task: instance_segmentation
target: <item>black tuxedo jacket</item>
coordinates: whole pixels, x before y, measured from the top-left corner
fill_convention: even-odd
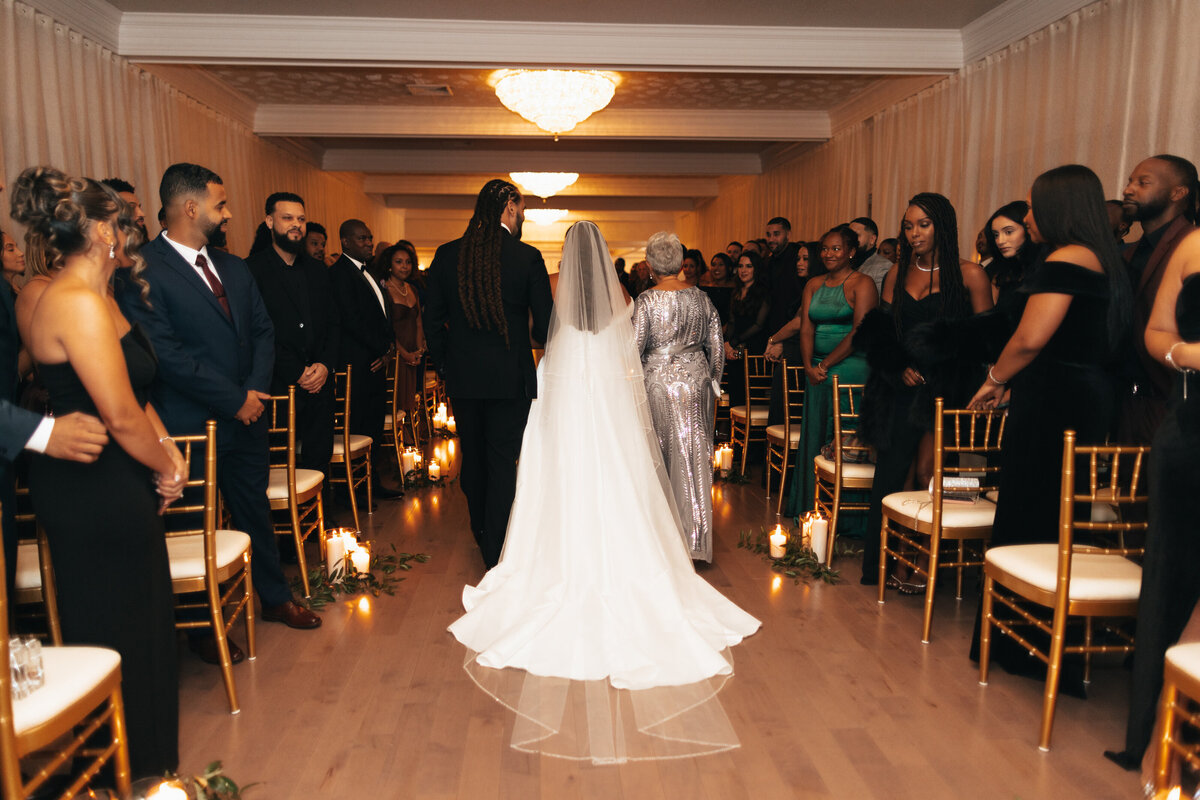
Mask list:
[[[394,343],[394,333],[390,317],[390,301],[386,293],[381,289],[384,299],[384,308],[380,306],[379,300],[365,280],[362,271],[343,254],[329,269],[329,279],[332,292],[337,305],[341,323],[340,336],[340,364],[366,365],[385,355]]]
[[[501,248],[501,293],[510,344],[507,348],[500,332],[487,329],[474,329],[468,324],[458,294],[458,265],[461,239],[442,245],[437,251],[428,271],[423,323],[430,356],[443,374],[451,398],[535,398],[537,394],[536,374],[529,337],[542,343],[546,339],[552,305],[549,277],[541,254],[537,249],[504,232]]]
[[[19,407],[16,403],[16,394],[19,380],[18,369],[18,357],[20,342],[16,324],[12,293],[7,286],[0,285],[0,469],[7,463],[11,463],[22,450],[42,420],[41,416]]]
[[[255,280],[267,311],[274,325],[275,347],[272,394],[286,393],[288,385],[295,383],[310,364],[323,363],[331,374],[339,367],[340,324],[338,310],[331,293],[328,268],[301,252],[292,266],[287,265],[272,246],[249,257],[246,263]]]
[[[133,322],[139,323],[152,343],[158,359],[158,373],[152,389],[152,402],[169,432],[184,434],[202,433],[207,419],[218,420],[218,444],[227,446],[245,426],[234,419],[250,390],[269,391],[274,357],[274,328],[255,283],[243,259],[209,247],[210,264],[223,284],[232,314],[227,316],[209,286],[161,234],[140,251],[148,264],[144,276],[150,287],[148,303],[140,298],[140,288],[125,275],[119,276],[116,295],[124,314]]]

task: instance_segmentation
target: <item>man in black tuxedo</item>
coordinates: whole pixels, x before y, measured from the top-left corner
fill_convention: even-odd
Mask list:
[[[427,273],[428,286],[423,321],[430,357],[443,374],[453,408],[461,447],[461,485],[468,502],[471,528],[489,569],[499,561],[515,491],[516,466],[531,401],[536,397],[537,383],[530,338],[540,346],[546,339],[552,303],[548,274],[540,251],[519,241],[524,214],[524,201],[516,186],[500,179],[487,182],[478,196],[475,212],[462,238],[440,246]],[[487,286],[499,286],[499,292],[488,292]]]
[[[150,287],[148,301],[142,301],[137,285],[122,280],[116,295],[127,318],[142,325],[158,356],[158,374],[152,389],[153,402],[169,432],[184,434],[202,433],[207,419],[217,420],[218,484],[234,526],[251,537],[253,582],[263,606],[261,618],[299,628],[316,628],[321,618],[295,602],[281,566],[266,493],[269,475],[267,421],[262,419],[274,358],[273,327],[253,278],[242,260],[219,249],[225,245],[225,228],[231,216],[220,176],[201,166],[181,162],[166,169],[159,187],[165,215],[165,230],[141,250],[146,262],[145,277]],[[192,645],[206,661],[212,653],[195,639]]]
[[[342,255],[329,269],[329,279],[341,322],[340,363],[352,365],[351,408],[351,432],[370,437],[373,443],[372,454],[376,466],[373,470],[374,496],[385,498],[403,497],[403,491],[385,488],[380,480],[380,470],[386,403],[387,364],[394,354],[395,337],[390,317],[389,303],[381,287],[367,267],[373,255],[373,234],[362,220],[348,219],[339,227]]]
[[[274,327],[275,356],[271,392],[277,395],[287,394],[289,385],[296,384],[296,416],[297,440],[301,447],[297,459],[298,467],[320,471],[327,475],[334,441],[332,374],[338,366],[339,326],[336,305],[332,302],[327,268],[305,253],[306,222],[304,200],[297,194],[279,192],[267,197],[265,222],[272,235],[272,245],[249,257],[246,262],[256,282]]]

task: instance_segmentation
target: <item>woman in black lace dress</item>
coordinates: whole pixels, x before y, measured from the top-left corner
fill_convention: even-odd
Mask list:
[[[134,778],[158,775],[177,767],[178,687],[172,590],[160,509],[180,496],[186,475],[182,458],[147,399],[157,360],[147,339],[122,316],[109,290],[112,274],[123,262],[132,265],[135,281],[141,265],[135,251],[141,234],[117,222],[123,202],[113,190],[87,178],[69,178],[51,167],[28,168],[17,181],[12,200],[13,217],[28,227],[30,250],[49,265],[62,266],[33,311],[28,345],[58,417],[78,410],[99,416],[112,438],[94,463],[85,464],[38,456],[31,469],[33,508],[49,539],[56,576],[64,642],[113,647],[120,655],[131,765]]]

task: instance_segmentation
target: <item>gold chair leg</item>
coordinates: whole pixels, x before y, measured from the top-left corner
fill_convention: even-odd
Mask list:
[[[880,554],[878,572],[878,596],[877,601],[880,605],[885,603],[885,599],[887,559],[887,544],[888,526],[886,514],[882,518],[881,526],[880,541]]]
[[[1090,685],[1090,679],[1092,660],[1092,656],[1091,649],[1093,641],[1093,617],[1085,617],[1084,620],[1084,665],[1083,684]]]
[[[750,431],[749,420],[747,420],[747,425],[745,431],[745,438],[743,443],[740,461],[740,474],[744,476],[745,472],[748,450]]]
[[[356,530],[361,532],[362,528],[359,515],[352,464],[349,453],[344,453],[343,462],[346,473],[346,483],[349,496],[354,524]]]
[[[978,683],[982,686],[988,686],[988,679],[993,609],[994,605],[993,598],[994,580],[987,575],[985,570],[985,576],[982,600],[979,661],[980,674]]]
[[[256,634],[254,604],[254,596],[251,565],[252,554],[248,549],[244,556],[244,573],[243,577],[246,603],[244,610],[244,622],[247,638],[247,659],[253,662],[256,658]]]
[[[940,539],[931,535],[929,548],[930,552],[926,580],[926,585],[924,607],[924,614],[922,634],[922,644],[930,644],[931,627],[939,559]],[[915,556],[919,559],[919,555]]]
[[[366,451],[366,468],[365,473],[366,477],[368,509],[368,515],[372,515],[374,511],[373,492],[373,477],[372,450],[369,446]]]
[[[113,690],[109,698],[109,704],[112,712],[109,721],[109,725],[116,748],[113,758],[115,787],[119,796],[126,797],[130,794],[131,782],[131,770],[123,698],[119,686]]]
[[[216,581],[208,582],[207,591],[212,632],[216,644],[219,660],[219,664],[229,703],[231,715],[239,713],[240,709],[238,702],[235,682],[232,670],[232,661],[230,657],[224,617],[222,611],[220,588]]]
[[[323,507],[323,485],[322,491],[317,494],[316,499],[317,529],[320,559],[323,563],[327,561],[327,553],[325,531]]]
[[[1066,623],[1067,614],[1056,612],[1053,625],[1044,697],[1042,720],[1038,748],[1044,752],[1050,750],[1050,743],[1065,645]]]
[[[1154,774],[1155,796],[1170,789],[1171,777],[1171,744],[1175,735],[1175,712],[1178,690],[1174,681],[1169,678],[1164,683],[1160,705],[1159,722]]]
[[[956,569],[956,600],[960,602],[963,598],[963,591],[962,593],[964,567],[962,565],[965,560],[965,541],[960,539],[957,548],[957,559],[960,565]]]
[[[786,444],[782,452],[782,456],[776,513],[777,517],[781,512],[783,499],[786,483],[787,472],[790,461],[789,457],[790,451]]]
[[[840,515],[841,496],[842,489],[840,480],[835,473],[835,482],[833,488],[833,497],[828,530],[828,539],[826,551],[826,568],[831,567],[836,540]]]
[[[297,560],[305,599],[311,599],[311,594],[307,564],[304,548],[304,541],[301,534],[298,513],[294,503],[290,510],[292,532],[297,554]]]

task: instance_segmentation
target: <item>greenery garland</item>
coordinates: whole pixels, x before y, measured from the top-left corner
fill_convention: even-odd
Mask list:
[[[334,602],[337,595],[352,595],[369,592],[374,598],[383,594],[394,595],[396,585],[405,579],[396,572],[412,570],[412,562],[427,563],[431,557],[426,553],[397,553],[394,545],[389,545],[392,552],[388,554],[378,554],[372,546],[370,567],[367,573],[362,575],[348,573],[342,566],[335,569],[330,576],[323,562],[309,569],[310,597],[306,604],[313,609],[319,609]],[[294,592],[301,593],[300,577],[292,578],[291,585]]]
[[[761,529],[756,534],[743,530],[739,535],[738,547],[766,556],[771,563],[772,570],[792,579],[797,583],[815,578],[829,584],[841,583],[840,573],[828,567],[818,559],[811,548],[803,546],[800,536],[796,532],[788,536],[784,558],[769,558],[769,537],[773,530]]]

